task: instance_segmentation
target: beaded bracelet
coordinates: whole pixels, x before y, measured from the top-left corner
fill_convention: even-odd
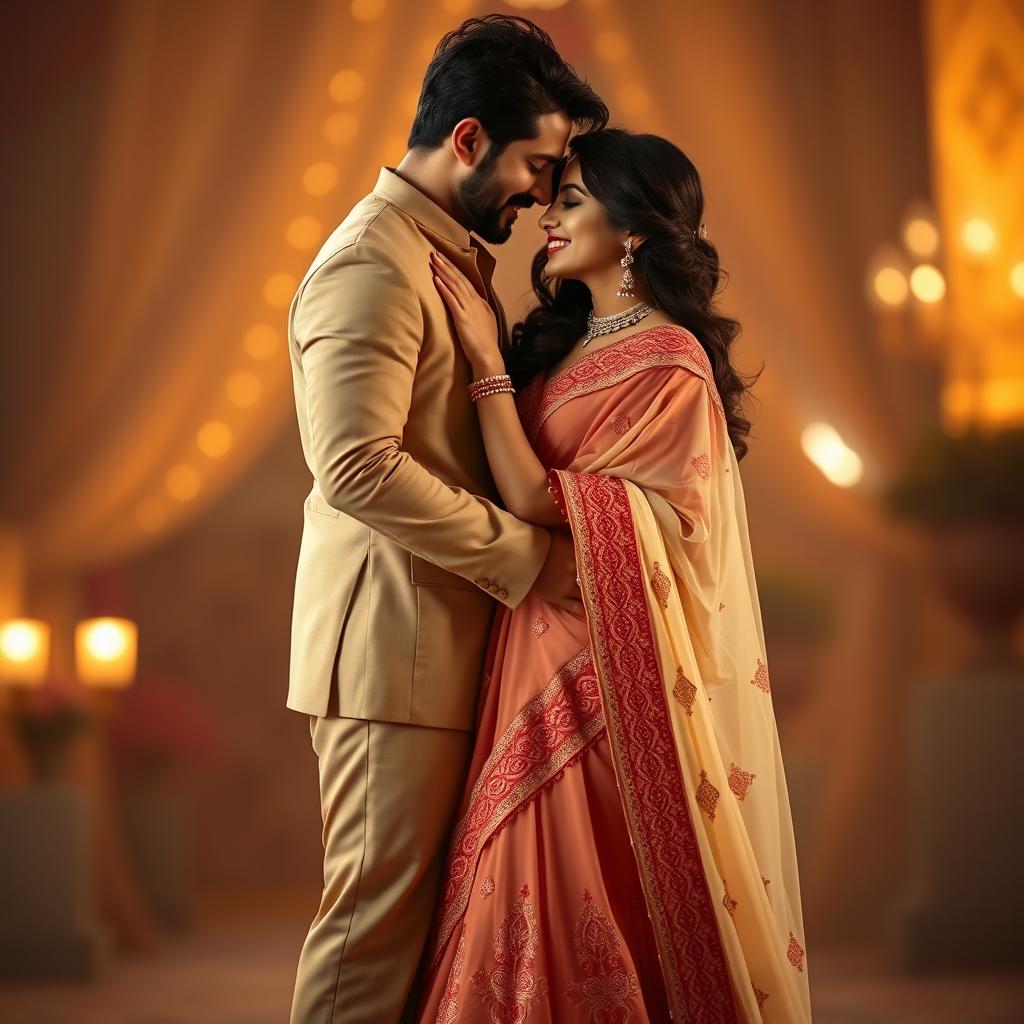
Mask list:
[[[511,377],[507,374],[499,374],[480,379],[476,381],[471,382],[468,387],[468,391],[471,397],[476,395],[493,386],[500,385],[511,386]]]
[[[488,389],[481,390],[471,395],[471,399],[474,403],[480,398],[495,394],[506,392],[514,394],[516,390],[510,386],[500,385],[498,386],[493,386]]]

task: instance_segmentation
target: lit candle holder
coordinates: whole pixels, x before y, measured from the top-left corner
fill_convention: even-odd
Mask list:
[[[123,618],[103,617],[80,621],[76,626],[75,635],[76,668],[80,683],[100,689],[121,689],[131,685],[135,675],[137,659],[137,625],[133,622]]]
[[[42,685],[48,675],[50,646],[50,626],[43,621],[31,619],[11,619],[0,624],[0,681],[7,685],[35,687]]]

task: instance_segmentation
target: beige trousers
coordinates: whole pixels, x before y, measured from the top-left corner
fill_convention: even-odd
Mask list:
[[[469,765],[472,737],[470,732],[338,717],[309,716],[312,745],[318,757],[324,848],[324,894],[300,953],[289,1024],[398,1024],[412,987],[437,901],[450,836]]]

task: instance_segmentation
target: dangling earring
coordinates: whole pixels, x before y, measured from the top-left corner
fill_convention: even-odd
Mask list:
[[[625,245],[626,254],[620,261],[621,266],[625,268],[623,277],[616,295],[618,297],[626,297],[630,298],[634,297],[633,289],[635,285],[635,281],[630,266],[634,261],[632,253],[632,238],[627,238]]]

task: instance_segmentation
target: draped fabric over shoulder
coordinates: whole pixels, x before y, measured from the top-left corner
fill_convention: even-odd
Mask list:
[[[517,397],[520,416],[573,537],[586,615],[582,619],[533,597],[498,613],[489,645],[472,765],[452,844],[430,949],[421,1021],[659,1021],[793,1023],[811,1020],[796,850],[776,725],[740,475],[707,355],[694,335],[679,326],[658,326],[588,354],[548,381],[538,375]]]

